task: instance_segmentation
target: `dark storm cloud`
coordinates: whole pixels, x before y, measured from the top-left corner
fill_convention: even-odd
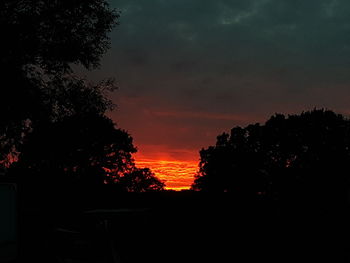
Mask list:
[[[148,56],[154,66],[148,70],[160,69],[162,74],[167,70],[173,73],[186,71],[190,74],[200,74],[209,72],[214,75],[235,73],[246,74],[250,71],[254,73],[263,75],[288,70],[301,75],[305,72],[300,67],[306,70],[311,67],[324,68],[331,66],[348,66],[350,51],[350,22],[348,18],[350,5],[349,1],[323,0],[315,0],[301,1],[295,0],[283,1],[279,0],[201,1],[178,0],[154,1],[124,1],[115,1],[114,5],[122,10],[121,24],[113,38],[114,46],[121,57],[115,57],[121,61],[135,62],[137,66],[140,58],[143,63]]]
[[[200,125],[205,115],[210,128],[210,116],[217,126],[217,116],[244,116],[249,123],[254,119],[260,121],[275,112],[295,112],[315,107],[326,107],[345,112],[348,108],[350,74],[350,1],[344,0],[174,0],[120,0],[112,1],[112,5],[122,11],[120,25],[112,34],[112,49],[103,62],[104,74],[116,76],[121,88],[117,96],[148,98],[134,104],[128,104],[120,100],[121,107],[136,107],[128,113],[157,124],[163,121],[165,113],[174,112],[191,112],[191,123],[171,114],[165,117],[173,120],[173,127]],[[241,122],[232,119],[220,124],[228,128]],[[144,110],[156,112],[165,112],[163,116],[147,115]],[[133,118],[128,116],[126,123]]]

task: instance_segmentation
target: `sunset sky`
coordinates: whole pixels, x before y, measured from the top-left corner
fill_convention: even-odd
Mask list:
[[[112,47],[102,60],[100,69],[91,73],[94,79],[114,77],[120,89],[111,96],[119,108],[110,114],[119,127],[126,129],[133,137],[139,152],[135,157],[139,165],[151,167],[158,176],[166,180],[168,188],[177,189],[188,188],[197,169],[200,149],[214,144],[217,135],[235,126],[264,121],[275,112],[286,113],[296,113],[316,107],[324,107],[345,114],[349,113],[350,89],[350,1],[343,0],[159,0],[111,0],[111,5],[122,11],[119,25],[111,33]]]

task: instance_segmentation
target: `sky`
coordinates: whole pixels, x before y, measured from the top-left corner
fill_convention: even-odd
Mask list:
[[[97,79],[115,77],[119,90],[111,96],[117,107],[110,115],[120,127],[127,130],[132,136],[139,152],[135,159],[142,165],[148,165],[169,183],[168,188],[181,189],[189,186],[197,169],[200,149],[215,144],[216,136],[238,125],[244,126],[250,123],[262,122],[275,113],[294,113],[322,107],[346,114],[350,113],[349,101],[350,97],[350,1],[346,0],[149,0],[110,0],[111,6],[121,11],[120,24],[111,33],[111,48],[103,58],[100,69],[91,73]]]

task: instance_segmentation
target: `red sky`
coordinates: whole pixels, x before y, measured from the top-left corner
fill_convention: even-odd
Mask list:
[[[158,159],[153,157],[153,153],[149,153],[146,155],[153,159],[147,159],[136,155],[136,165],[139,167],[148,167],[156,174],[158,178],[165,182],[167,189],[177,190],[188,189],[193,182],[194,176],[197,172],[198,162],[190,160],[192,159],[179,161],[175,160],[170,160],[166,158],[167,157]]]
[[[112,118],[116,120],[119,127],[127,130],[134,137],[134,144],[138,147],[138,152],[135,156],[136,164],[140,167],[149,167],[160,179],[165,181],[167,189],[173,189],[177,190],[188,189],[191,185],[198,170],[199,159],[199,152],[201,148],[214,144],[217,135],[232,128],[234,123],[235,125],[247,122],[251,116],[238,116],[234,114],[209,112],[178,110],[174,109],[174,105],[156,105],[152,103],[153,97],[137,97],[135,98],[122,96],[120,91],[116,98],[118,109],[112,113]]]
[[[199,149],[215,144],[216,136],[236,126],[263,121],[275,113],[292,114],[315,108],[326,108],[342,113],[349,112],[350,58],[350,2],[345,0],[330,1],[260,0],[217,1],[207,0],[178,0],[156,1],[132,0],[111,1],[112,6],[121,10],[120,24],[111,34],[111,48],[102,61],[100,71],[89,73],[94,79],[114,77],[120,90],[111,96],[119,108],[110,114],[115,122],[131,134],[140,152],[135,156],[139,165],[150,166],[161,179],[167,180],[168,188],[181,189],[190,185],[199,160]]]

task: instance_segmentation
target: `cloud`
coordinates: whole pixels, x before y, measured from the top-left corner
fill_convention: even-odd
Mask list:
[[[248,119],[245,117],[232,114],[222,114],[218,113],[202,112],[191,112],[166,111],[155,111],[150,113],[153,115],[159,117],[173,118],[180,119],[202,119],[217,120],[221,120],[240,121]]]
[[[124,11],[121,20],[121,25],[115,32],[113,41],[116,51],[116,60],[126,61],[131,65],[138,65],[139,49],[143,50],[143,57],[147,57],[153,66],[147,65],[148,70],[158,69],[161,74],[168,70],[172,71],[174,66],[181,70],[188,70],[193,74],[205,72],[227,72],[226,65],[238,65],[247,72],[246,68],[263,74],[266,68],[278,70],[282,67],[290,65],[296,67],[313,67],[317,70],[328,68],[335,65],[349,65],[347,58],[350,50],[350,23],[347,18],[350,3],[346,1],[320,0],[301,1],[291,0],[281,1],[277,0],[205,1],[182,1],[169,0],[165,1],[119,1],[115,3]],[[233,72],[240,70],[233,68]]]
[[[116,121],[129,130],[141,144],[165,144],[193,149],[208,145],[211,137],[215,141],[215,135],[236,125],[244,125],[250,122],[264,121],[267,117],[277,112],[297,112],[319,106],[337,110],[347,109],[350,81],[350,19],[350,2],[346,0],[262,0],[118,0],[111,3],[122,10],[121,23],[112,34],[112,48],[103,61],[101,72],[117,77],[120,89],[114,98],[119,106],[119,112],[113,114]]]

